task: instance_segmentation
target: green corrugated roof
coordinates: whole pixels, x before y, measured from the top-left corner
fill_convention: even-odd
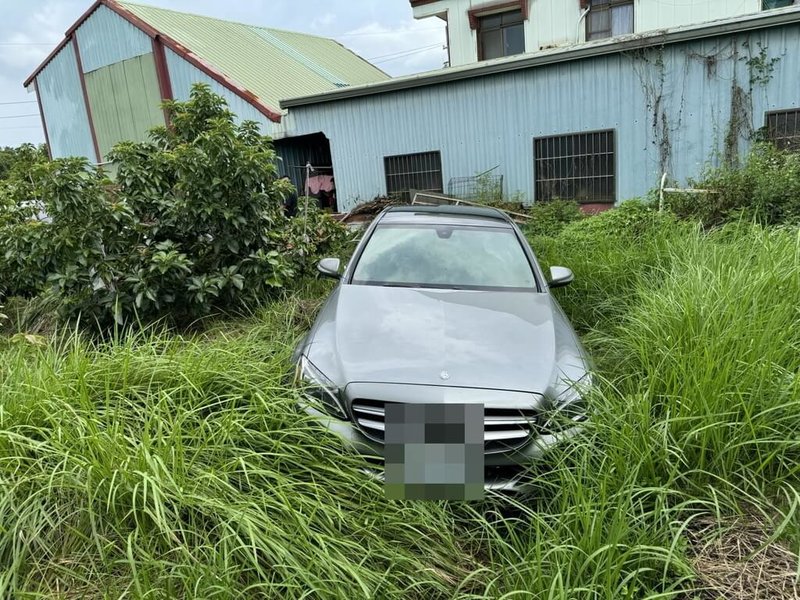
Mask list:
[[[334,40],[317,36],[254,26],[122,1],[118,3],[157,30],[172,38],[227,77],[258,96],[267,105],[278,109],[280,100],[319,93],[341,87],[381,81],[389,79],[386,74]]]

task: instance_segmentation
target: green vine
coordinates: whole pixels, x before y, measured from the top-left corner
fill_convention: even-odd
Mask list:
[[[670,163],[672,156],[672,148],[669,121],[667,110],[668,101],[665,97],[666,69],[664,58],[664,46],[654,48],[637,50],[629,53],[642,86],[647,104],[647,109],[651,116],[650,123],[653,139],[652,143],[658,147],[659,165],[659,172],[669,171]],[[679,112],[677,119],[679,128],[681,116]]]
[[[773,78],[774,74],[775,65],[780,61],[780,57],[768,58],[767,50],[760,42],[756,42],[759,51],[754,55],[748,42],[744,41],[742,46],[748,49],[749,56],[740,58],[748,66],[750,77],[750,87],[752,88],[758,85],[765,86]]]

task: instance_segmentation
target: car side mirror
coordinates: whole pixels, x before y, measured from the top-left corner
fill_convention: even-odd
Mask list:
[[[552,266],[550,269],[550,276],[549,287],[552,288],[562,287],[571,283],[574,279],[574,273],[568,268],[560,266]]]
[[[317,269],[322,276],[337,279],[341,279],[340,268],[340,258],[325,258],[320,260],[317,266]]]

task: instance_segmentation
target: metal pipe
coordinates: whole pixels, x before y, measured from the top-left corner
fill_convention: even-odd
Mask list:
[[[584,10],[580,16],[576,26],[576,43],[580,43],[581,39],[580,38],[580,30],[581,24],[585,18],[591,10],[591,4],[589,4],[585,10]]]

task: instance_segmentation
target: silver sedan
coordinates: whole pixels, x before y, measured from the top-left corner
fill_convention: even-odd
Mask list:
[[[353,449],[372,458],[375,475],[382,476],[390,442],[413,441],[414,424],[389,422],[390,405],[481,405],[482,422],[478,424],[479,455],[469,451],[470,422],[462,420],[462,429],[448,428],[447,418],[438,429],[425,422],[415,429],[443,439],[416,439],[419,443],[466,444],[467,450],[456,462],[470,471],[470,461],[479,465],[483,488],[513,490],[523,486],[525,466],[543,457],[558,441],[579,431],[587,412],[583,394],[590,382],[589,358],[550,289],[569,284],[573,277],[569,268],[552,267],[547,278],[518,226],[504,213],[496,209],[458,206],[434,207],[391,207],[378,216],[365,233],[348,265],[341,270],[339,258],[322,259],[318,268],[322,274],[339,280],[307,335],[294,352],[297,381],[303,385],[304,407],[349,442]],[[429,483],[438,476],[445,485],[461,480],[446,469],[434,470],[425,458],[419,481]],[[476,411],[448,412],[458,425],[459,417]],[[406,445],[406,462],[413,455]]]

